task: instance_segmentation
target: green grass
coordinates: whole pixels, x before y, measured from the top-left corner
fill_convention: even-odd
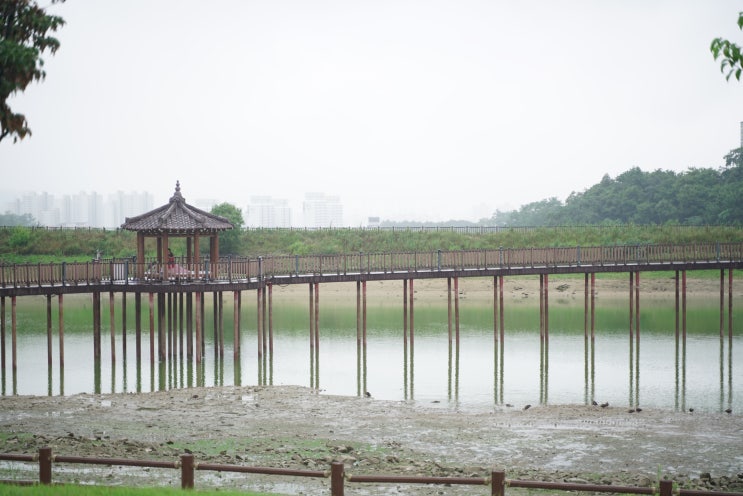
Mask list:
[[[159,496],[163,495],[168,496],[191,494],[205,495],[218,494],[222,496],[255,496],[268,495],[272,493],[263,493],[239,491],[213,490],[194,490],[187,493],[180,489],[170,488],[140,488],[118,487],[92,486],[63,485],[45,486],[38,485],[32,486],[19,486],[0,484],[0,496]]]

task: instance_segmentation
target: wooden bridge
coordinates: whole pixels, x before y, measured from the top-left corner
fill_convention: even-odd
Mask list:
[[[743,243],[707,243],[678,245],[642,245],[536,248],[503,248],[495,250],[366,253],[294,256],[276,256],[252,258],[225,257],[212,261],[208,259],[196,265],[176,260],[177,269],[169,268],[167,279],[163,280],[163,267],[154,260],[139,264],[132,259],[104,259],[87,262],[38,263],[28,264],[0,264],[0,296],[12,296],[104,292],[132,292],[235,291],[256,289],[272,283],[291,284],[461,277],[549,274],[580,274],[649,271],[677,271],[743,268]]]
[[[540,333],[544,342],[549,336],[549,274],[583,274],[585,278],[585,313],[586,339],[594,336],[595,275],[602,273],[629,273],[630,337],[635,331],[638,341],[640,326],[640,273],[644,271],[675,271],[677,338],[682,324],[685,337],[686,271],[720,270],[720,337],[725,326],[725,273],[727,269],[728,333],[732,342],[733,270],[743,268],[743,243],[701,243],[678,245],[641,245],[538,248],[503,248],[492,250],[369,253],[299,256],[278,256],[251,258],[230,257],[191,263],[185,259],[174,260],[165,268],[154,259],[139,264],[133,259],[116,259],[73,262],[0,265],[0,340],[2,344],[2,369],[5,370],[6,298],[11,297],[13,365],[16,369],[16,297],[46,295],[47,313],[48,363],[52,364],[51,331],[51,298],[57,295],[59,308],[59,363],[64,364],[64,326],[63,295],[82,293],[92,294],[94,355],[97,361],[101,356],[101,293],[109,293],[111,359],[115,362],[115,293],[121,293],[121,329],[126,343],[126,311],[127,293],[135,297],[136,357],[141,355],[142,295],[149,296],[150,360],[154,364],[156,350],[160,361],[175,356],[180,327],[180,351],[182,355],[185,319],[187,355],[199,364],[204,353],[204,294],[214,293],[214,346],[222,356],[224,349],[221,294],[226,291],[234,294],[234,356],[237,361],[240,351],[240,309],[242,291],[256,290],[257,300],[258,357],[273,353],[272,313],[272,285],[309,284],[310,348],[312,353],[319,349],[319,284],[356,281],[357,340],[366,347],[366,281],[402,280],[404,313],[403,331],[406,353],[409,345],[412,353],[414,330],[414,279],[448,279],[449,333],[451,344],[453,320],[458,343],[459,315],[458,279],[462,277],[493,277],[494,332],[502,351],[504,331],[503,276],[539,275],[540,284]],[[452,315],[452,296],[455,310]]]

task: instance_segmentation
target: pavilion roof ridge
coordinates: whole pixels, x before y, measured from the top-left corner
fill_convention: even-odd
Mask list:
[[[228,230],[235,228],[228,219],[202,210],[187,204],[180,191],[180,184],[177,180],[174,195],[170,198],[169,203],[140,215],[125,219],[125,223],[120,226],[124,229],[138,232],[165,233],[174,233],[183,234],[191,232],[207,232]]]

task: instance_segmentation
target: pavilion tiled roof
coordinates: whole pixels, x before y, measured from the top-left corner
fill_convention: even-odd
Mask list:
[[[177,181],[174,195],[170,198],[169,203],[151,211],[132,218],[126,218],[121,227],[126,230],[157,234],[176,234],[181,235],[193,233],[203,233],[228,230],[234,227],[228,219],[199,209],[187,204],[180,191],[180,185]]]

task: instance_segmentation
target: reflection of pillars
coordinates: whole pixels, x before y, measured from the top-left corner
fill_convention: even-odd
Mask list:
[[[540,403],[542,404],[546,403],[546,387],[545,383],[546,375],[546,364],[545,360],[546,350],[546,317],[545,313],[546,305],[545,274],[539,274],[539,307],[540,321],[539,325],[540,335],[540,360],[539,371]]]
[[[213,313],[213,342],[215,358],[219,355],[220,331],[220,325],[219,320],[220,318],[219,311],[221,300],[217,291],[212,292],[213,305],[212,303]]]
[[[499,278],[499,311],[500,333],[500,386],[500,402],[503,403],[504,389],[504,348],[505,350],[504,341],[505,330],[504,323],[504,282],[502,274]]]
[[[674,278],[675,284],[675,303],[674,307],[675,319],[675,409],[678,411],[680,407],[679,402],[679,328],[679,271],[676,269]]]
[[[233,359],[234,365],[236,368],[239,361],[240,349],[239,322],[239,315],[240,311],[238,298],[239,292],[234,290],[233,295]]]
[[[635,337],[635,395],[634,402],[636,408],[640,406],[639,400],[640,394],[639,388],[640,381],[639,377],[640,373],[640,334],[641,330],[640,307],[640,273],[638,270],[635,274],[635,315],[636,323],[635,328],[636,332]]]
[[[59,338],[59,362],[60,376],[64,368],[64,315],[63,294],[58,294],[58,316]],[[60,384],[60,389],[62,389],[61,382]],[[3,340],[4,342],[4,335]],[[3,368],[4,371],[4,365]]]
[[[315,340],[314,327],[314,284],[309,282],[309,327],[310,349],[310,387],[313,387],[314,383],[314,365],[315,345],[314,338]],[[259,334],[260,332],[260,325],[259,327]]]
[[[588,313],[589,291],[589,277],[588,273],[584,273],[584,314],[583,318],[584,322],[584,403],[588,405],[593,398],[589,398],[589,365],[588,358],[589,354],[588,343]]]
[[[543,400],[544,404],[548,403],[549,380],[548,382],[549,374],[549,274],[544,274],[544,308],[545,312],[544,317],[544,351],[543,355],[544,367],[544,373],[543,377],[544,391]]]
[[[361,396],[362,392],[361,363],[361,281],[357,279],[356,284],[356,332],[357,354],[357,396]]]
[[[459,290],[458,277],[454,277],[454,306],[455,336],[454,368],[454,401],[458,401],[459,382],[459,370],[460,348],[460,329],[459,306]]]
[[[635,320],[634,313],[635,309],[634,307],[635,303],[634,294],[634,273],[630,271],[629,274],[629,405],[632,406],[634,389],[634,369],[633,365],[634,361],[634,324]]]
[[[686,277],[686,272],[684,269],[682,272],[681,296],[682,326],[682,356],[681,360],[682,372],[681,383],[682,405],[682,410],[686,409],[685,399],[686,385],[686,361],[687,321],[686,317],[687,313],[686,289],[687,284]]]
[[[591,391],[590,395],[593,400],[595,397],[595,292],[595,273],[591,273],[590,278],[590,340],[591,344],[590,346],[591,352],[590,363]]]
[[[218,318],[219,350],[219,354],[220,358],[224,358],[224,301],[223,292],[219,290],[218,295],[218,311],[219,315]],[[217,347],[217,343],[215,343],[215,348]]]
[[[363,362],[362,366],[363,378],[363,387],[365,394],[367,391],[367,282],[365,279],[362,283],[362,334]]]
[[[732,349],[733,337],[733,271],[732,266],[728,271],[728,335],[729,347],[730,353]]]
[[[403,278],[403,320],[404,356],[404,364],[403,368],[404,376],[404,398],[408,400],[408,356],[409,352],[408,345],[408,280]]]
[[[109,313],[110,335],[110,344],[111,354],[112,370],[114,369],[115,359],[115,324],[114,305],[115,307],[114,293],[111,291],[109,294]]]
[[[409,279],[409,308],[410,312],[409,317],[410,318],[409,325],[410,335],[409,333],[410,341],[410,364],[409,368],[410,390],[410,398],[414,400],[414,279]]]
[[[320,324],[319,315],[320,311],[319,304],[319,284],[317,281],[315,284],[315,324],[314,328],[315,336],[315,388],[319,389],[319,322]]]
[[[12,295],[11,300],[11,351],[12,373],[12,381],[13,385],[12,390],[14,395],[16,394],[17,374],[17,297]]]
[[[494,356],[494,403],[499,404],[498,397],[498,352],[499,348],[498,343],[498,328],[497,324],[498,320],[497,304],[498,300],[498,283],[497,276],[494,276],[493,281],[493,326],[494,340],[493,344]]]
[[[202,357],[205,356],[205,341],[206,343],[205,334],[206,327],[205,320],[206,313],[205,309],[206,305],[205,304],[205,293],[202,292],[198,294],[201,301],[201,313],[200,317],[201,321],[201,331],[201,337],[202,335],[200,352]],[[202,369],[202,375],[205,373],[205,369]]]

